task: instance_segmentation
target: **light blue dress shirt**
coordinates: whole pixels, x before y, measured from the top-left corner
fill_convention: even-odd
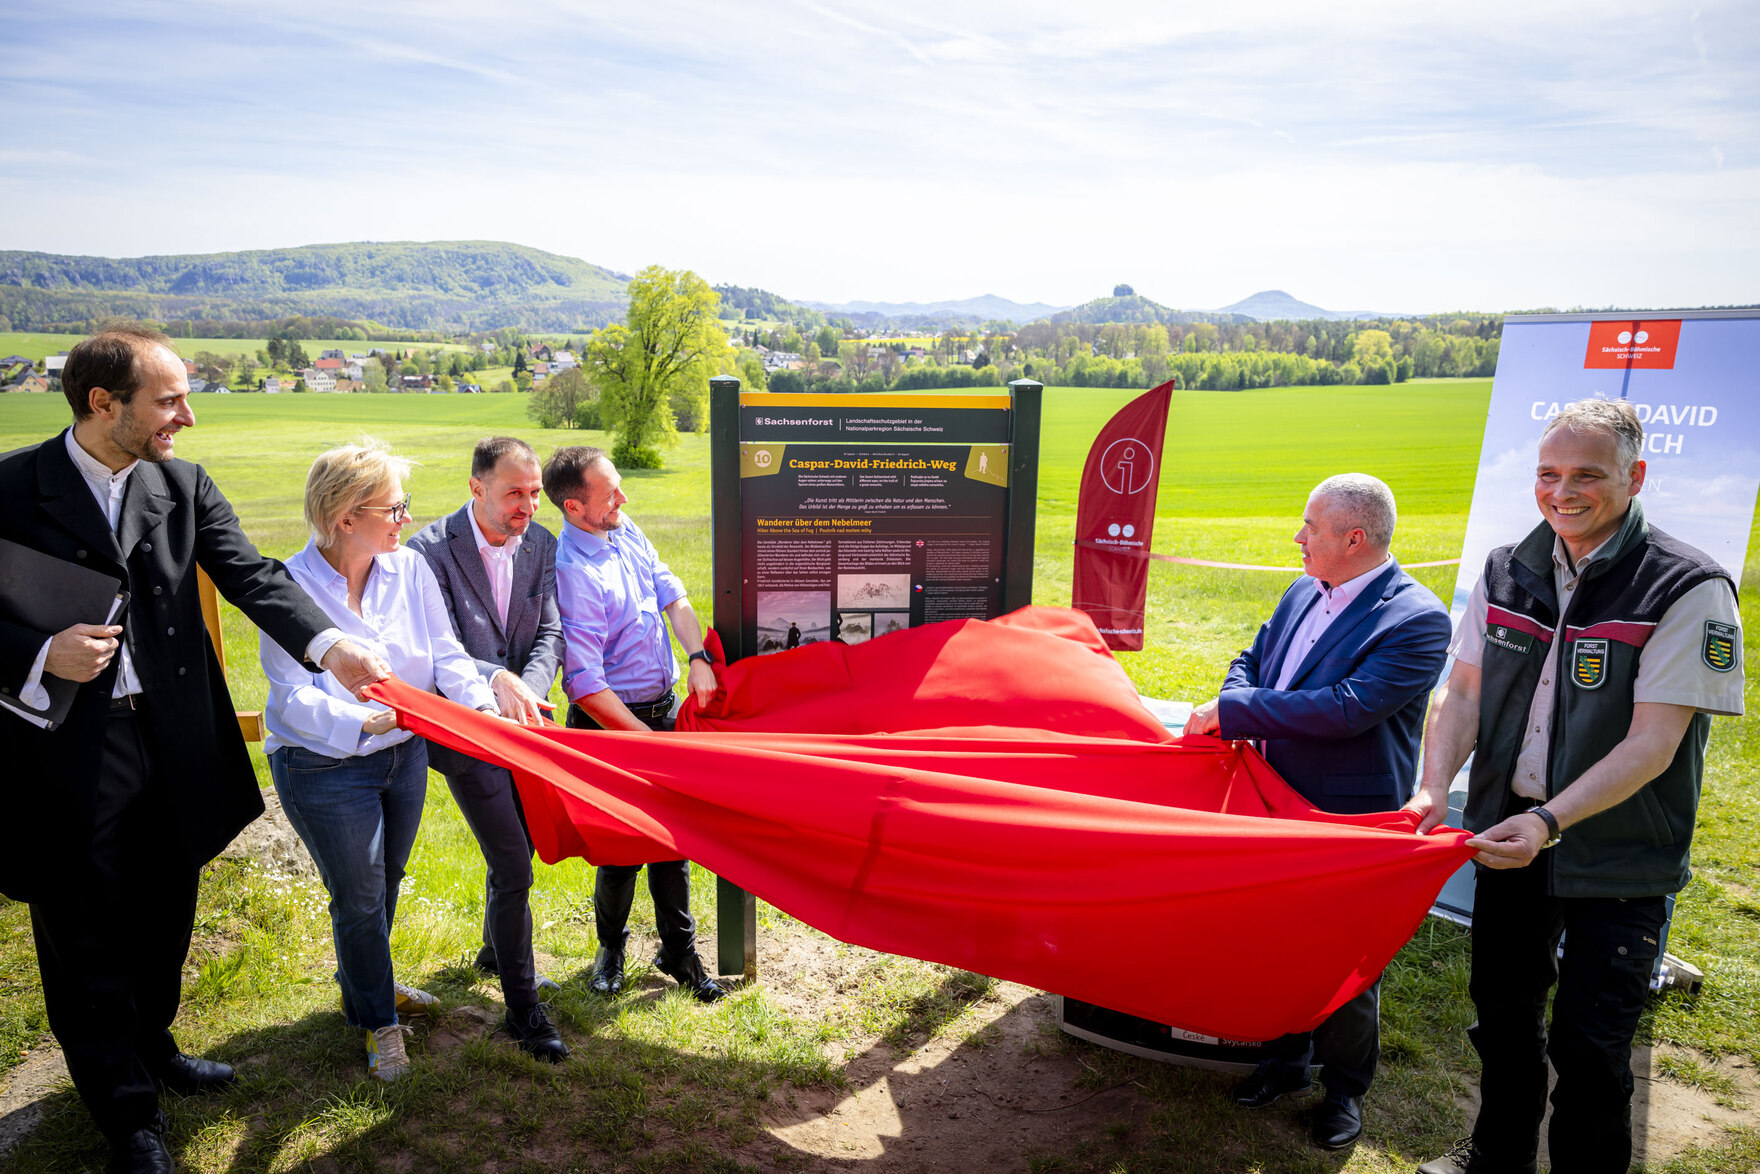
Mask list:
[[[682,582],[669,570],[638,526],[626,516],[621,526],[602,539],[569,523],[561,527],[556,554],[556,583],[565,647],[562,687],[571,702],[608,688],[627,705],[651,701],[672,688],[679,674],[663,613],[666,607],[687,595]]]
[[[314,543],[286,561],[286,570],[352,642],[384,659],[398,678],[419,689],[440,692],[455,702],[498,713],[492,690],[453,633],[444,598],[430,566],[420,554],[406,547],[377,555],[363,591],[360,616],[347,607],[347,579],[327,562]],[[291,744],[325,756],[340,758],[374,753],[415,736],[398,728],[385,734],[363,736],[363,723],[383,705],[358,702],[329,672],[311,673],[270,639],[260,636],[260,655],[270,687],[264,715],[266,753]]]

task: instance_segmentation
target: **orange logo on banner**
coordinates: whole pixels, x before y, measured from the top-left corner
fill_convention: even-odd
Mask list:
[[[1589,368],[1673,369],[1681,326],[1681,320],[1653,321],[1602,321],[1592,322],[1584,367]]]

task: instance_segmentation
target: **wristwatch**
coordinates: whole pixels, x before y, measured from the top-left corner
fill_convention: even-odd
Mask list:
[[[708,666],[713,668],[713,659],[710,653],[706,650],[699,650],[689,654],[687,660],[687,666],[691,661],[701,660]]]
[[[1542,849],[1550,848],[1559,843],[1562,838],[1561,828],[1554,814],[1543,805],[1538,805],[1530,809],[1529,813],[1539,816],[1548,827],[1550,835],[1547,841],[1542,845]]]

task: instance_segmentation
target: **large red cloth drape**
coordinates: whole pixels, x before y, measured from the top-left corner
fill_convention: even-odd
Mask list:
[[[1458,830],[1416,837],[1413,820],[1396,814],[1339,816],[1313,810],[1247,746],[1200,737],[1172,741],[1147,714],[1086,616],[1056,609],[1027,609],[1001,621],[943,623],[848,647],[827,644],[721,667],[724,689],[709,709],[685,714],[695,732],[665,735],[521,728],[390,680],[369,691],[398,710],[404,728],[513,770],[538,852],[548,862],[579,855],[601,865],[689,857],[805,922],[844,941],[1014,980],[1206,1034],[1252,1041],[1314,1026],[1373,980],[1418,925],[1443,883],[1471,854]],[[766,732],[763,725],[811,719],[840,733]]]

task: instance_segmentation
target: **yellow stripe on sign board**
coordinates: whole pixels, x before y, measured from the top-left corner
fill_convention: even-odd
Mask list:
[[[740,392],[740,406],[803,407],[917,408],[968,408],[1006,410],[1011,406],[1012,397],[1008,394],[953,395],[887,394],[812,395],[807,394],[755,392]]]

